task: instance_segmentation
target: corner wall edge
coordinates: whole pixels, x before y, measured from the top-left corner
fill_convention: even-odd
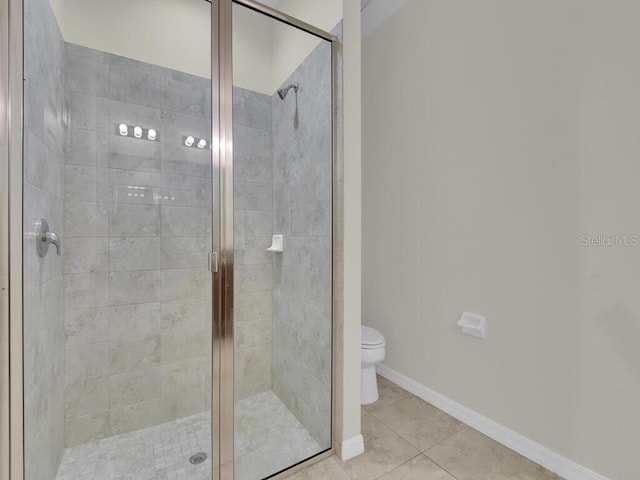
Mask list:
[[[344,461],[351,459],[363,453],[364,453],[364,440],[362,434],[357,436],[343,441],[340,452],[340,458]]]

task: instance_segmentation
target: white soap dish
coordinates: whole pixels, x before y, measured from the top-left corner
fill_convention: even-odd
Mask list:
[[[281,234],[279,235],[273,235],[272,238],[272,244],[267,250],[267,251],[272,252],[283,252],[283,235]]]

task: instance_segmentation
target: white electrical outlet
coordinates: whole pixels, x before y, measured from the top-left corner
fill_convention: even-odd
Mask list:
[[[467,335],[474,336],[480,338],[486,338],[486,318],[480,315],[467,312],[463,312],[461,317],[457,324],[460,328],[462,333]]]

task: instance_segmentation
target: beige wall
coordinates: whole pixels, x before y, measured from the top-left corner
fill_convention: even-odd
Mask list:
[[[9,472],[9,435],[10,431],[9,414],[9,392],[7,387],[9,383],[9,292],[8,213],[9,209],[8,180],[8,80],[8,9],[5,1],[0,1],[0,68],[2,72],[0,76],[0,361],[0,478],[8,478]]]
[[[508,1],[502,0],[471,1],[413,0],[365,40],[363,50],[363,322],[381,330],[387,338],[387,365],[472,409],[612,479],[637,478],[637,447],[640,443],[640,276],[640,247],[581,247],[582,234],[640,234],[639,146],[640,112],[640,33],[634,20],[640,16],[640,3],[629,0]],[[478,312],[488,317],[488,338],[480,340],[461,335],[455,325],[462,311]]]
[[[274,59],[272,44],[273,20],[269,18],[242,7],[235,5],[233,11],[233,85],[268,95],[272,95],[277,87],[273,86],[271,75]]]
[[[205,77],[210,77],[210,35],[211,27],[210,4],[201,0],[178,1],[174,0],[112,0],[108,1],[96,0],[50,0],[63,33],[64,39],[68,42]]]
[[[318,44],[320,40],[313,36],[301,34],[298,30],[290,28],[277,28],[273,29],[273,60],[272,83],[274,92],[304,60]],[[275,8],[285,13],[315,26],[326,31],[331,31],[342,18],[342,0],[280,0]]]
[[[50,0],[64,36],[65,41],[208,78],[210,74],[210,33],[211,29],[210,4],[202,0],[112,0],[107,2],[100,0]],[[243,88],[271,95],[312,51],[318,43],[317,38],[285,25],[275,26],[274,21],[237,5],[234,9],[234,84]],[[315,0],[282,0],[275,6],[279,10],[326,30],[331,30],[342,17],[342,0],[319,1]]]
[[[361,333],[360,329],[362,312],[361,293],[362,278],[361,247],[361,218],[362,208],[361,169],[361,47],[360,0],[343,0],[343,54],[344,176],[343,180],[344,194],[344,305],[343,344],[338,346],[338,350],[343,349],[342,380],[341,397],[337,400],[342,406],[342,416],[338,429],[342,434],[342,441],[357,439],[361,433],[360,417]]]
[[[72,43],[208,78],[211,74],[211,25],[210,4],[202,0],[109,0],[50,0],[66,41]],[[271,76],[271,55],[272,20],[266,20],[244,8],[234,8],[234,85],[270,95],[274,92]]]

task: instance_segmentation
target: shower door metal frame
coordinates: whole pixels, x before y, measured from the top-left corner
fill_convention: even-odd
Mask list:
[[[216,23],[212,24],[212,61],[212,99],[214,103],[212,112],[213,138],[217,140],[217,161],[214,167],[214,175],[218,180],[213,184],[218,186],[218,206],[213,205],[214,216],[218,217],[214,224],[214,247],[213,252],[219,265],[213,273],[215,289],[213,293],[214,329],[214,354],[217,358],[218,367],[216,373],[218,383],[212,383],[213,390],[218,389],[217,395],[211,395],[219,401],[212,414],[214,437],[212,443],[216,443],[213,454],[214,459],[213,480],[233,479],[233,445],[229,448],[227,444],[234,441],[233,422],[233,334],[226,331],[234,325],[228,321],[229,316],[226,312],[233,309],[233,224],[229,230],[226,220],[226,209],[233,209],[232,184],[230,196],[228,190],[228,176],[233,180],[232,149],[232,77],[227,66],[232,64],[231,38],[232,34],[231,15],[231,6],[226,0],[213,0],[212,5],[214,11],[212,17]],[[231,239],[231,248],[227,248],[229,235]]]
[[[0,0],[0,223],[0,365],[0,479],[9,478],[9,428],[10,423],[9,392],[8,386],[9,382],[9,334],[8,313],[9,309],[8,292],[8,212],[9,200],[8,189],[9,185],[8,176],[9,172],[8,165],[8,70],[8,12],[6,0]]]
[[[221,412],[220,408],[221,404],[221,330],[222,307],[219,300],[221,296],[221,276],[219,270],[209,261],[209,267],[212,278],[212,328],[211,403],[211,439],[212,479],[217,480],[221,479],[220,464],[221,425],[220,424]],[[211,93],[212,107],[211,111],[212,143],[220,145],[221,94],[220,87],[220,28],[221,16],[219,0],[211,0]],[[212,148],[211,152],[212,169],[211,173],[212,183],[212,255],[219,256],[220,246],[221,213],[219,207],[222,201],[220,174],[221,149]]]
[[[2,189],[0,204],[0,254],[3,258],[0,262],[2,289],[0,300],[0,362],[3,370],[0,377],[0,479],[22,480],[24,476],[23,383],[23,342],[22,319],[23,291],[22,282],[23,268],[22,264],[23,154],[23,0],[0,0],[0,39],[2,43],[0,58],[0,70],[2,74],[0,100],[0,125],[2,141],[1,165]]]

